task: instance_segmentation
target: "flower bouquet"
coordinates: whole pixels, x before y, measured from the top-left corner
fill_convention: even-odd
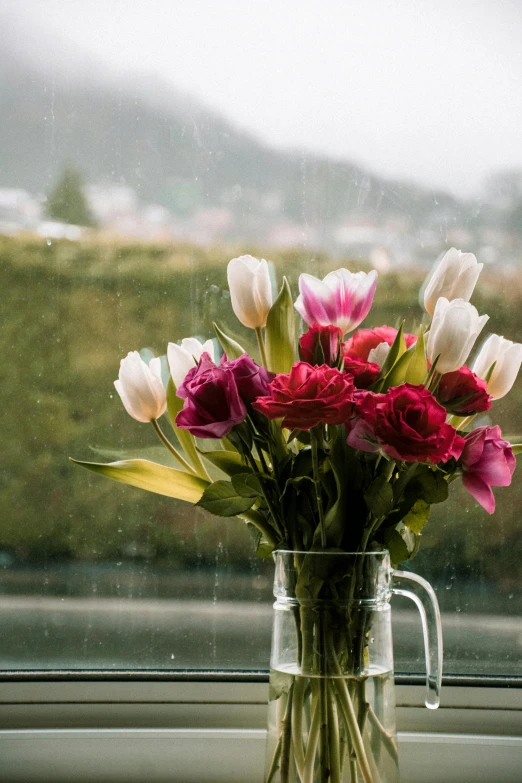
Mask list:
[[[450,483],[458,479],[489,514],[496,506],[491,486],[509,486],[520,447],[503,439],[499,426],[473,426],[473,420],[512,388],[522,360],[522,345],[491,334],[469,367],[465,362],[487,320],[469,301],[482,267],[472,255],[451,249],[437,266],[423,293],[426,315],[414,334],[387,326],[358,329],[371,309],[378,274],[335,270],[322,280],[302,273],[295,304],[286,278],[273,302],[269,265],[248,255],[231,260],[227,268],[232,307],[241,324],[255,331],[260,362],[214,324],[216,338],[203,344],[193,337],[167,345],[168,381],[165,388],[160,357],[146,363],[136,351],[123,358],[115,387],[128,413],[140,422],[150,422],[180,468],[137,459],[104,464],[80,462],[92,471],[152,492],[188,501],[216,515],[239,518],[251,528],[260,557],[276,554],[276,603],[271,682],[271,716],[265,782],[329,783],[399,780],[393,712],[393,674],[388,609],[392,568],[416,555],[432,504],[446,501]],[[295,308],[307,328],[296,342]],[[158,422],[167,410],[172,432],[168,437]]]

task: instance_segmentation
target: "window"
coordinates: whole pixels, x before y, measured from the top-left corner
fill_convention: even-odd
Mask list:
[[[140,453],[167,460],[152,429],[129,418],[113,389],[119,361],[130,349],[164,352],[167,342],[194,335],[208,338],[212,319],[248,343],[249,335],[231,316],[225,269],[228,259],[245,251],[265,256],[295,284],[302,270],[321,275],[342,264],[379,270],[379,286],[367,325],[391,324],[407,311],[411,331],[420,319],[418,289],[435,259],[451,245],[474,252],[485,266],[473,303],[491,316],[487,330],[521,340],[522,175],[519,130],[522,102],[519,42],[522,19],[517,4],[451,4],[444,0],[429,8],[376,2],[366,8],[314,3],[252,4],[247,15],[237,2],[99,4],[24,1],[0,9],[0,244],[3,330],[0,399],[5,416],[0,494],[0,668],[9,684],[3,695],[9,704],[34,702],[26,688],[68,676],[158,677],[251,679],[253,697],[237,696],[235,704],[249,704],[233,726],[261,729],[260,689],[270,650],[272,563],[256,559],[248,530],[235,520],[225,520],[177,502],[105,481],[67,462],[69,456],[103,461]],[[483,685],[519,685],[522,629],[519,585],[521,484],[516,473],[511,487],[496,491],[497,513],[490,518],[462,488],[453,488],[451,501],[434,510],[413,568],[435,587],[443,614],[446,674],[462,683],[481,676]],[[394,598],[395,669],[413,685],[424,670],[421,636],[414,610]],[[510,437],[522,433],[521,384],[494,406],[494,419]],[[35,727],[22,707],[5,711],[4,727]],[[128,725],[124,709],[105,720],[97,713],[79,725]],[[520,704],[507,695],[509,719],[498,732],[512,735]],[[478,688],[474,709],[501,709]],[[167,725],[182,728],[181,708],[172,706]],[[65,706],[50,726],[66,727],[72,717]],[[175,691],[168,703],[188,705],[190,698]],[[41,704],[56,700],[55,691],[46,690]],[[204,728],[213,729],[225,718],[211,718]],[[146,702],[146,689],[127,702]],[[465,731],[486,734],[471,721]],[[69,703],[90,703],[76,694]]]

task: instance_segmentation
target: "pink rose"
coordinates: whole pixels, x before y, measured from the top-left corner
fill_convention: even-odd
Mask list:
[[[219,439],[228,434],[234,426],[244,421],[247,414],[246,406],[240,395],[234,374],[230,367],[217,367],[212,361],[208,353],[203,353],[198,366],[191,369],[187,374],[184,381],[177,391],[177,395],[185,400],[184,406],[176,418],[176,426],[186,429],[195,437]]]
[[[487,383],[477,376],[466,366],[462,366],[459,370],[442,374],[437,392],[437,399],[443,404],[447,411],[455,415],[466,416],[487,411],[491,406],[491,398],[487,390]]]
[[[356,331],[351,338],[343,343],[343,349],[345,354],[355,355],[367,361],[370,351],[375,348],[383,342],[389,343],[390,347],[393,343],[397,334],[397,329],[387,326],[383,326],[372,329],[361,329]],[[417,336],[413,334],[405,333],[404,336],[407,348],[417,341]]]
[[[278,374],[269,386],[270,396],[258,398],[253,404],[253,408],[270,419],[283,418],[282,426],[292,429],[309,430],[320,423],[337,424],[344,422],[351,414],[354,406],[353,399],[353,381],[350,375],[324,365],[316,367],[304,362],[297,362],[292,368],[289,374]]]
[[[490,515],[495,511],[495,500],[491,486],[509,486],[516,466],[516,460],[509,442],[502,439],[499,425],[478,427],[466,436],[464,448],[460,460],[463,472],[462,477],[463,484],[468,491]]]
[[[357,389],[368,389],[377,379],[380,373],[380,366],[376,363],[372,362],[368,362],[355,355],[344,353],[344,370],[353,376],[354,384]]]
[[[323,326],[317,324],[313,324],[306,333],[301,336],[299,340],[299,353],[302,360],[312,365],[320,365],[325,364],[329,366],[336,366],[339,357],[340,347],[343,335],[341,329],[333,325]]]
[[[349,431],[348,444],[354,448],[364,451],[376,451],[380,449],[386,454],[395,459],[411,462],[430,462],[435,464],[446,461],[453,457],[458,458],[464,446],[464,439],[457,435],[455,428],[446,423],[446,411],[424,386],[405,383],[397,387],[393,387],[385,394],[375,394],[371,392],[358,392],[357,397],[357,406],[354,418],[346,424]]]

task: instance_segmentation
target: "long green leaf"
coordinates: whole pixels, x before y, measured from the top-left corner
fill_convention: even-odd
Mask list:
[[[426,378],[427,372],[427,362],[425,352],[424,333],[423,328],[421,325],[418,335],[413,355],[406,371],[406,382],[416,385],[422,384]]]
[[[216,323],[212,324],[221,347],[229,360],[235,359],[246,353],[245,349],[241,345],[231,338],[230,338],[218,327]]]
[[[202,462],[197,449],[194,438],[188,430],[182,429],[177,427],[175,421],[177,415],[183,407],[184,401],[176,393],[176,388],[171,376],[167,385],[167,410],[170,422],[180,444],[195,470],[202,479],[208,481],[209,477]]]
[[[140,459],[119,461],[106,464],[80,461],[69,458],[74,462],[96,473],[126,484],[158,494],[196,504],[200,499],[209,483],[200,478],[178,470],[146,460]]]
[[[291,291],[287,279],[284,278],[280,293],[268,313],[265,337],[268,367],[270,371],[277,373],[288,373],[295,361],[295,325],[294,310]]]
[[[406,351],[406,345],[403,332],[404,328],[404,322],[402,322],[400,326],[394,341],[387,356],[382,368],[382,375],[385,377],[390,371],[396,362]]]

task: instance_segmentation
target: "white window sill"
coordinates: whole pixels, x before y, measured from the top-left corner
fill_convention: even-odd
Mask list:
[[[224,682],[96,682],[0,682],[0,779],[5,783],[71,782],[110,783],[262,783],[267,689],[266,683]],[[428,711],[423,706],[423,687],[399,684],[396,691],[402,783],[519,783],[522,766],[522,689],[445,686],[440,710]]]

